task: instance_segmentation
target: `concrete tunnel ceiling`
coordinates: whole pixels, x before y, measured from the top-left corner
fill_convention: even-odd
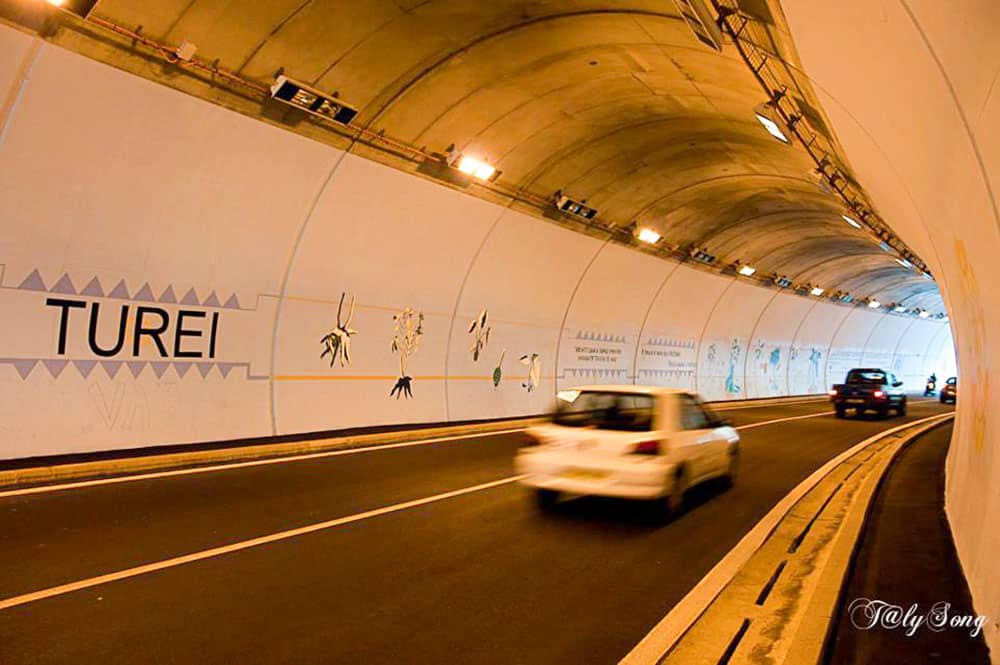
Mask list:
[[[898,263],[865,233],[844,223],[844,201],[818,185],[814,162],[800,145],[785,145],[768,135],[754,117],[754,108],[768,97],[732,42],[719,53],[698,41],[673,3],[661,1],[597,2],[558,0],[543,3],[374,0],[363,2],[177,0],[152,3],[141,0],[100,0],[91,14],[171,44],[196,43],[199,55],[254,81],[270,82],[277,71],[338,94],[361,110],[355,123],[436,152],[451,144],[492,161],[512,188],[548,196],[559,189],[599,210],[600,216],[623,226],[632,221],[659,228],[667,244],[678,249],[705,248],[725,266],[736,260],[753,265],[761,276],[774,274],[836,292],[938,312],[944,308],[936,285]],[[754,15],[752,37],[781,64],[813,129],[829,132],[808,82],[794,66],[796,59],[779,11],[764,1],[740,2],[740,9]]]

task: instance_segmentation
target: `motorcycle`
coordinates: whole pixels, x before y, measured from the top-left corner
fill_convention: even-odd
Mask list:
[[[936,383],[933,379],[929,379],[926,383],[924,392],[923,394],[925,397],[930,396],[934,396],[936,393]]]

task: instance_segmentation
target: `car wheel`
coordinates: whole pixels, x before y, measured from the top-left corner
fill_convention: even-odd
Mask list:
[[[835,414],[837,418],[846,418],[846,408],[841,406],[835,406]]]
[[[537,489],[535,493],[535,498],[536,504],[541,510],[546,511],[550,510],[555,507],[559,497],[559,493],[557,490],[547,489]]]
[[[666,508],[670,516],[675,516],[681,513],[684,507],[688,488],[688,480],[686,470],[682,467],[679,471],[669,495],[666,500]]]
[[[901,417],[905,417],[907,413],[907,402],[904,398],[901,402],[897,409],[897,414]]]
[[[732,487],[735,483],[739,469],[739,449],[734,447],[728,453],[727,473],[722,477],[727,487]]]

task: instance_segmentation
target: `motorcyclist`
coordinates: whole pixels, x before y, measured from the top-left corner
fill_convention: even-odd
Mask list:
[[[925,388],[924,396],[931,396],[935,395],[937,378],[935,372],[932,372],[927,381]]]

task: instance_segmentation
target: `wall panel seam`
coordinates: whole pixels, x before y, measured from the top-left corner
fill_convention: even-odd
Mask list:
[[[632,369],[631,370],[633,385],[637,384],[638,365],[637,367],[639,351],[643,334],[652,310],[665,286],[677,271],[680,267],[681,263],[676,263],[661,282],[658,288],[651,298],[638,331],[633,357]]]

